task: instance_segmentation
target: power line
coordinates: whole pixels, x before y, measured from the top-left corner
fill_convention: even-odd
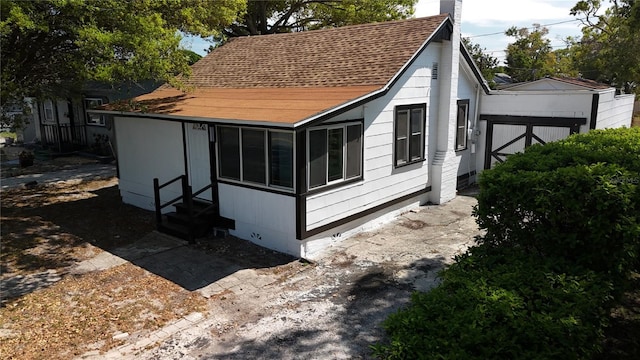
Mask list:
[[[502,50],[485,50],[482,52],[491,54],[495,53],[506,52],[506,49]],[[558,48],[566,48],[570,46],[565,44],[564,44],[562,45],[557,45],[551,46],[549,47],[553,49]]]
[[[578,19],[568,20],[553,23],[540,25],[542,27],[547,27],[568,23],[585,20],[587,18],[576,18]],[[468,36],[468,38],[473,38],[489,36],[500,35],[504,35],[506,31],[500,31],[502,32],[498,32]],[[534,27],[529,27],[529,29],[534,29]]]

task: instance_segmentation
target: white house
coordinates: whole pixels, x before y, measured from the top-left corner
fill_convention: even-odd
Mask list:
[[[128,111],[99,110],[94,113],[112,115],[117,141],[120,192],[124,202],[157,212],[161,230],[180,234],[186,222],[198,223],[190,194],[214,211],[200,211],[236,236],[276,250],[311,259],[323,249],[345,237],[388,221],[401,213],[426,202],[443,203],[455,197],[457,187],[474,180],[476,172],[484,168],[487,129],[492,120],[484,120],[481,114],[507,116],[539,115],[536,109],[524,113],[521,106],[503,111],[496,103],[517,101],[514,96],[528,97],[530,92],[491,92],[460,41],[461,0],[441,0],[442,15],[297,33],[238,38],[214,50],[193,66],[193,75],[184,81],[194,90],[184,93],[165,85],[152,93],[135,98],[136,105]],[[175,215],[167,205],[176,199],[190,209],[191,216]],[[166,224],[165,217],[170,220],[183,225]],[[563,110],[558,115],[569,117]]]

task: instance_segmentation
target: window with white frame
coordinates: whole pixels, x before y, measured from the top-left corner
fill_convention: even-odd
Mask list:
[[[314,189],[352,179],[360,178],[362,174],[362,154],[363,150],[362,143],[363,125],[361,121],[312,128],[307,131],[308,177],[308,189]]]
[[[395,110],[394,129],[394,165],[397,167],[406,165],[424,160],[425,134],[425,122],[426,104],[418,104],[414,105],[409,105],[397,106]]]
[[[55,121],[54,114],[54,109],[52,100],[49,100],[49,99],[44,101],[43,105],[44,121],[47,122],[53,122]]]
[[[455,147],[456,151],[464,150],[467,148],[468,128],[469,104],[469,100],[457,100],[457,115],[456,138]]]
[[[86,112],[86,122],[88,125],[92,125],[105,126],[105,119],[104,115],[97,114]],[[94,109],[104,104],[101,98],[85,98],[85,109],[87,110]]]
[[[249,183],[251,184],[292,190],[294,185],[294,177],[293,132],[262,129],[226,126],[218,126],[218,155],[219,163],[218,172],[219,178]]]

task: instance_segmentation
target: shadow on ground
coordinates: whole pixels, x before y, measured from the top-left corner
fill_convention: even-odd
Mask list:
[[[209,357],[206,354],[206,343],[199,344],[204,348],[199,353],[202,359],[236,359],[259,358],[269,359],[288,358],[313,358],[332,359],[336,358],[367,359],[372,358],[369,346],[384,339],[384,331],[381,325],[388,315],[409,304],[413,289],[410,285],[396,281],[392,272],[403,269],[391,269],[387,267],[372,266],[363,271],[347,276],[344,280],[351,285],[343,287],[341,291],[327,298],[335,304],[337,311],[331,311],[330,318],[323,319],[320,323],[308,324],[304,320],[284,331],[274,331],[268,338],[234,343],[233,348],[224,353]],[[404,269],[416,276],[431,277],[444,266],[444,257],[420,259]],[[194,339],[192,347],[198,347],[198,339]],[[301,307],[313,307],[313,304],[301,304]],[[305,318],[302,314],[298,318]]]
[[[95,246],[175,283],[190,291],[203,287],[244,268],[259,268],[276,266],[293,261],[292,257],[264,249],[245,241],[230,237],[223,239],[207,238],[197,245],[188,245],[183,241],[156,233],[153,213],[123,203],[116,185],[97,189],[86,189],[86,182],[65,187],[37,187],[30,189],[3,190],[2,209],[2,238],[1,249],[3,304],[8,300],[51,285],[57,281],[78,263],[92,258],[96,255],[87,244]],[[94,269],[102,269],[119,264],[113,259],[107,259],[107,264],[97,264]]]

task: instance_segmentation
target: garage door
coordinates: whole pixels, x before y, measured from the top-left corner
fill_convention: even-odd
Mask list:
[[[485,169],[492,168],[496,163],[504,162],[507,156],[522,151],[533,144],[546,144],[547,142],[559,140],[579,131],[580,125],[586,124],[586,118],[542,117],[515,116],[497,115],[481,115],[479,119],[487,121],[487,126],[485,164]]]

